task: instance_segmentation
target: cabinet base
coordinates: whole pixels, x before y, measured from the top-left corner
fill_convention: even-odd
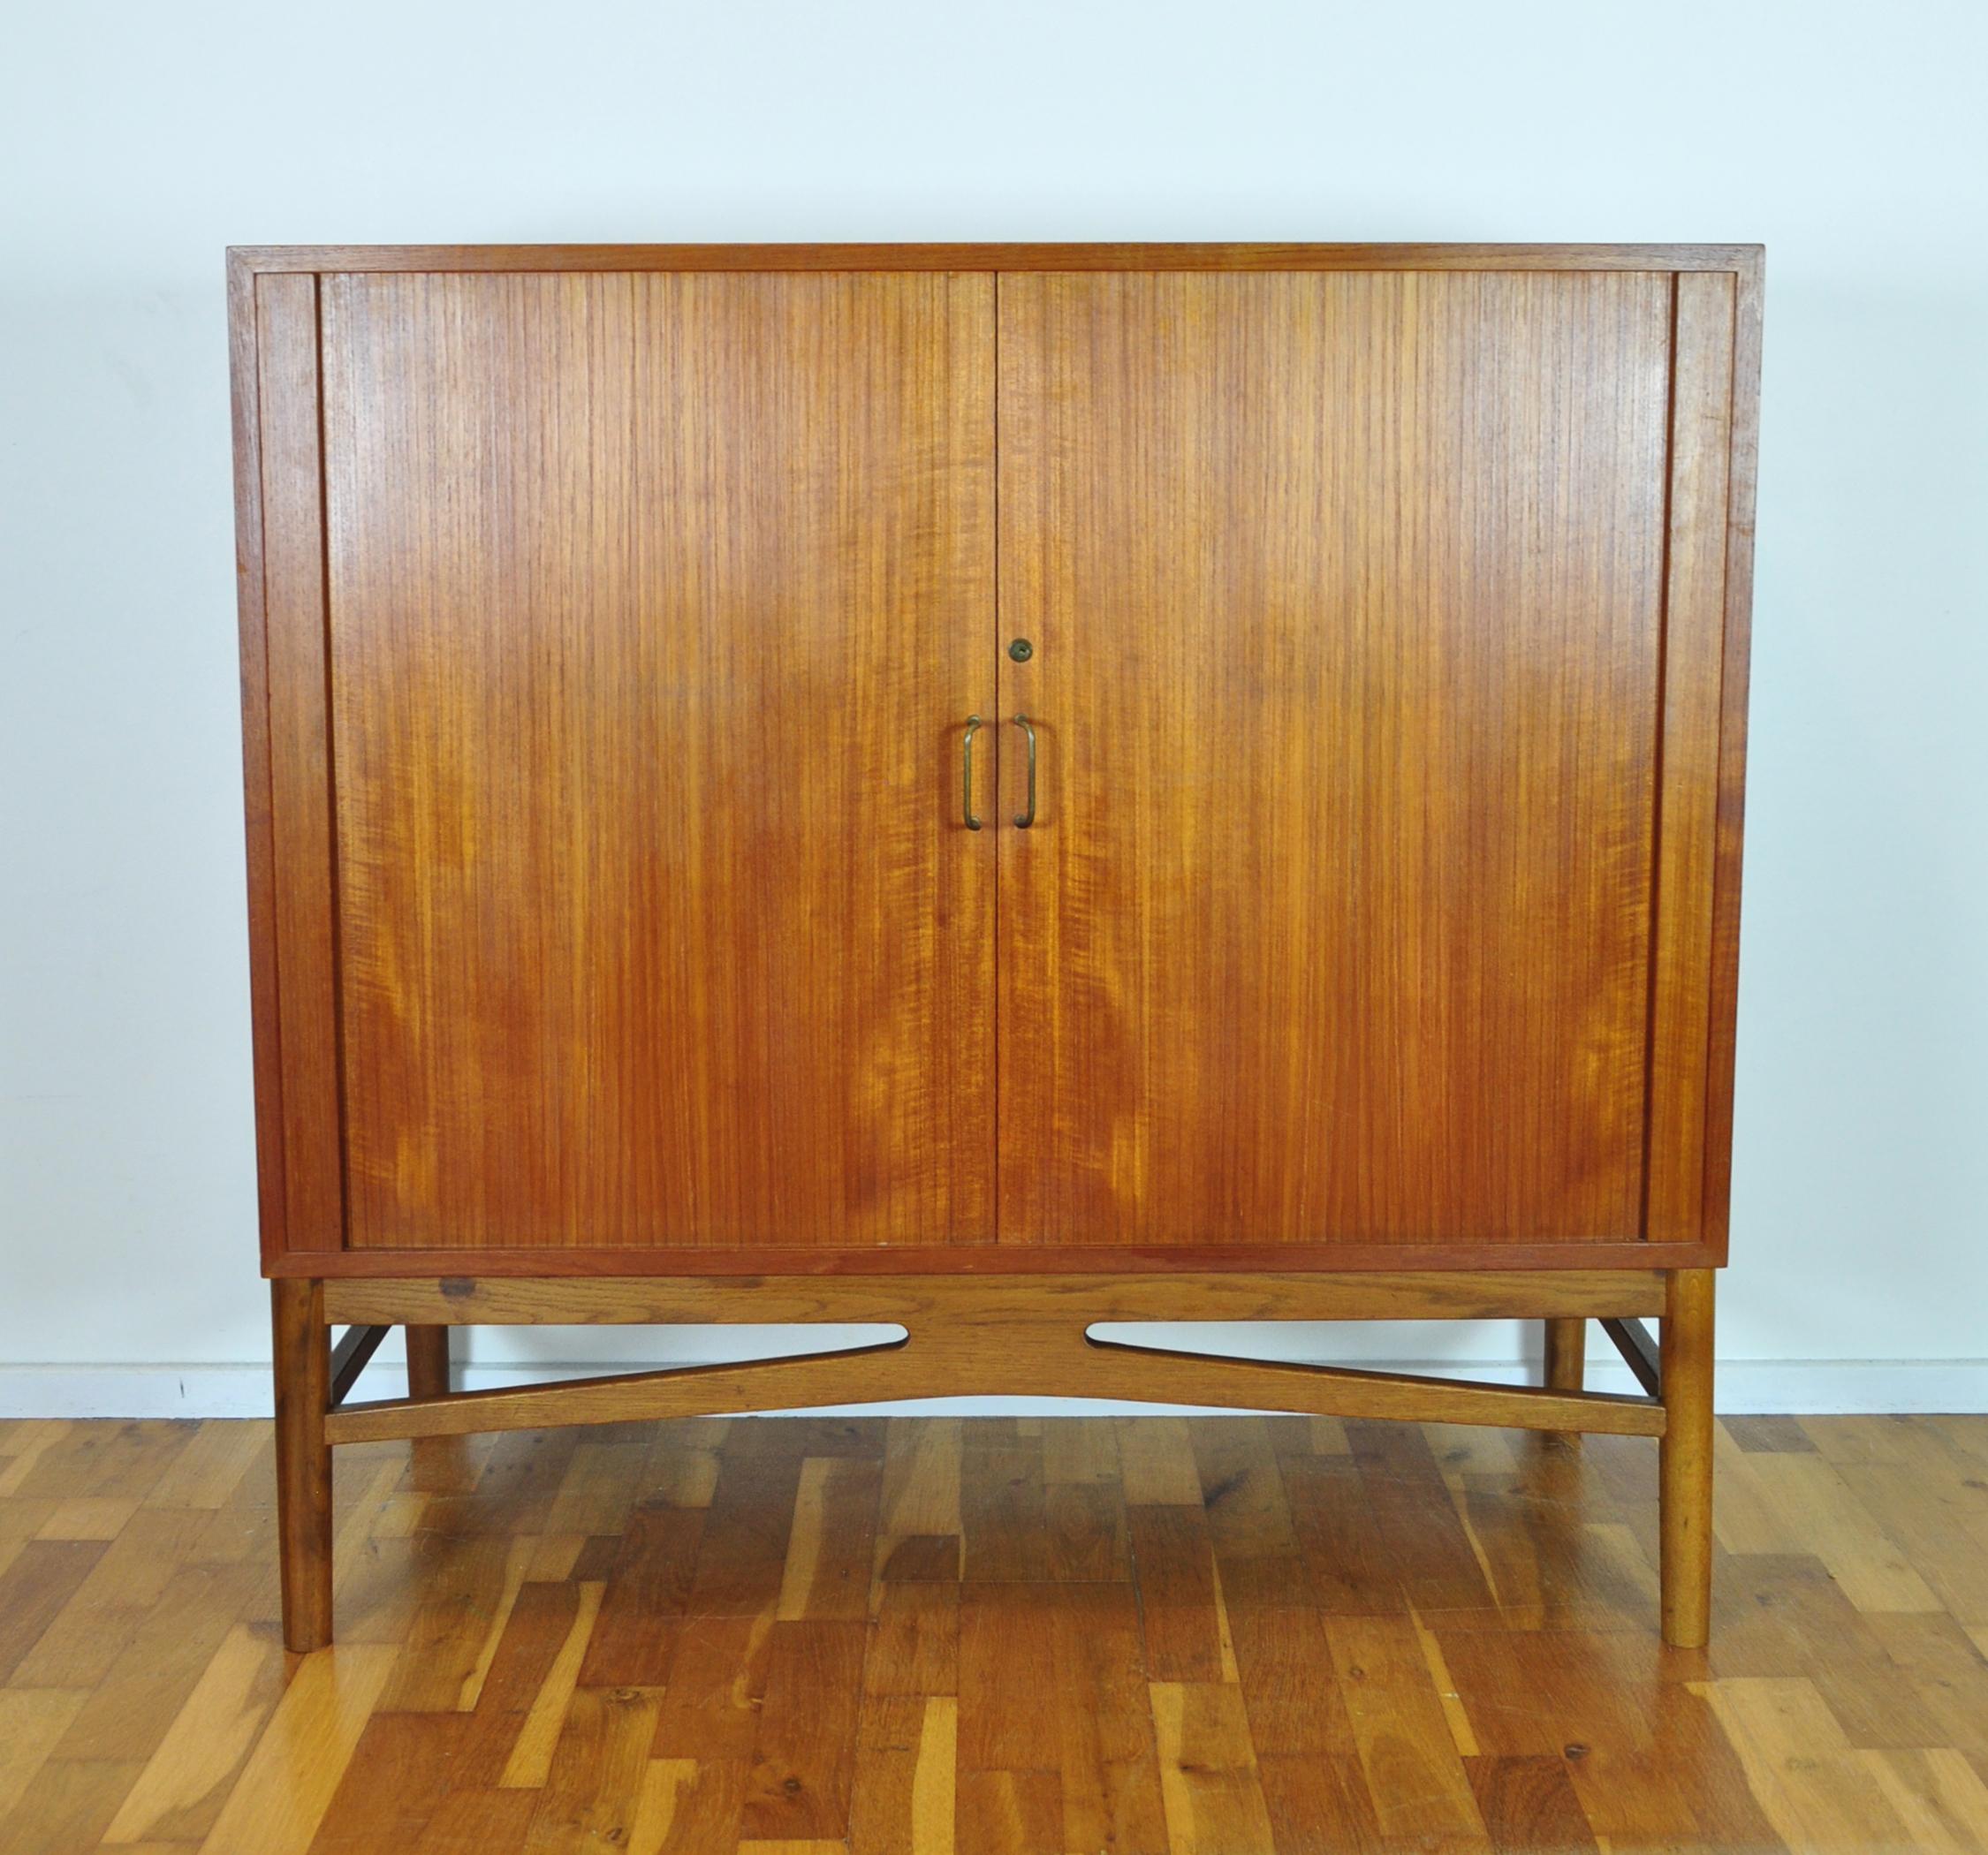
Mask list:
[[[324,1646],[331,1632],[330,1449],[342,1442],[972,1395],[1051,1395],[1660,1438],[1663,1637],[1676,1647],[1703,1647],[1710,1626],[1712,1275],[1711,1269],[1111,1277],[1077,1276],[592,1280],[569,1278],[273,1281],[278,1487],[285,1644],[300,1653]],[[758,1361],[685,1367],[469,1394],[448,1390],[448,1328],[460,1324],[889,1323],[900,1332],[882,1344]],[[1544,1318],[1549,1336],[1545,1386],[1516,1387],[1211,1355],[1102,1336],[1095,1329],[1117,1322],[1481,1318]],[[387,1325],[408,1329],[410,1396],[354,1404],[342,1397]],[[1600,1319],[1651,1395],[1594,1394],[1581,1388],[1587,1319]],[[1661,1364],[1640,1320],[1662,1317]],[[329,1337],[334,1323],[351,1328],[334,1360]]]

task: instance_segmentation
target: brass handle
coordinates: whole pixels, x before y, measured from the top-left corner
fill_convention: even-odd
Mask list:
[[[975,715],[968,717],[966,725],[963,750],[963,811],[965,826],[967,829],[976,831],[983,828],[983,822],[973,812],[973,769],[972,751],[974,737],[982,724],[981,718]]]
[[[1013,822],[1017,829],[1030,829],[1035,822],[1036,808],[1036,736],[1026,715],[1017,714],[1013,718],[1015,724],[1022,730],[1027,740],[1027,792],[1026,811],[1015,816]]]

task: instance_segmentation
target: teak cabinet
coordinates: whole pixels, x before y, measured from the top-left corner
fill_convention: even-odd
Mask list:
[[[1709,1564],[1711,1269],[1725,1261],[1760,271],[1758,246],[1180,246],[251,248],[230,254],[263,1263],[275,1293],[286,1633],[302,1649],[330,1635],[330,1446],[345,1440],[962,1392],[1040,1391],[1660,1436],[1666,1636],[1703,1641]],[[861,1351],[510,1391],[450,1390],[450,1325],[546,1321],[891,1322],[903,1336]],[[1547,1321],[1547,1383],[1527,1389],[1210,1358],[1091,1334],[1096,1322],[1501,1315]],[[344,1394],[387,1325],[408,1328],[410,1397],[354,1404]],[[1651,1395],[1584,1392],[1581,1340],[1601,1318]]]

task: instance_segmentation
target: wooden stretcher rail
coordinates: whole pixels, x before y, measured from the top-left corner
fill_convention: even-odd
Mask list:
[[[1641,1321],[1633,1317],[1603,1318],[1602,1327],[1646,1392],[1653,1397],[1660,1397],[1662,1375],[1658,1344]]]
[[[344,1401],[390,1329],[388,1324],[353,1324],[333,1348],[330,1367],[330,1397],[334,1408]]]
[[[888,1345],[736,1365],[703,1366],[426,1398],[391,1400],[335,1409],[325,1420],[327,1440],[335,1443],[927,1398],[972,1389],[976,1395],[1106,1397],[1331,1415],[1660,1436],[1666,1424],[1662,1405],[1640,1398],[1492,1385],[1287,1363],[1224,1359],[1090,1342],[1088,1355],[1058,1363],[1025,1346],[1009,1373],[990,1372],[983,1359],[966,1378],[943,1344],[929,1353],[914,1341]]]
[[[1665,1305],[1665,1276],[1657,1270],[1597,1269],[1544,1274],[1526,1271],[1156,1276],[632,1277],[612,1279],[505,1277],[326,1280],[322,1291],[329,1319],[335,1322],[458,1325],[903,1322],[934,1317],[977,1321],[1046,1317],[1096,1321],[1213,1321],[1658,1316]]]

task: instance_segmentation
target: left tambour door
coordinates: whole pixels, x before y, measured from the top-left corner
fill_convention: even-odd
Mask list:
[[[982,275],[333,274],[319,282],[337,975],[347,1246],[365,1249],[976,1243],[992,1236],[992,834],[965,831],[957,797],[961,723],[992,688],[992,280]]]

